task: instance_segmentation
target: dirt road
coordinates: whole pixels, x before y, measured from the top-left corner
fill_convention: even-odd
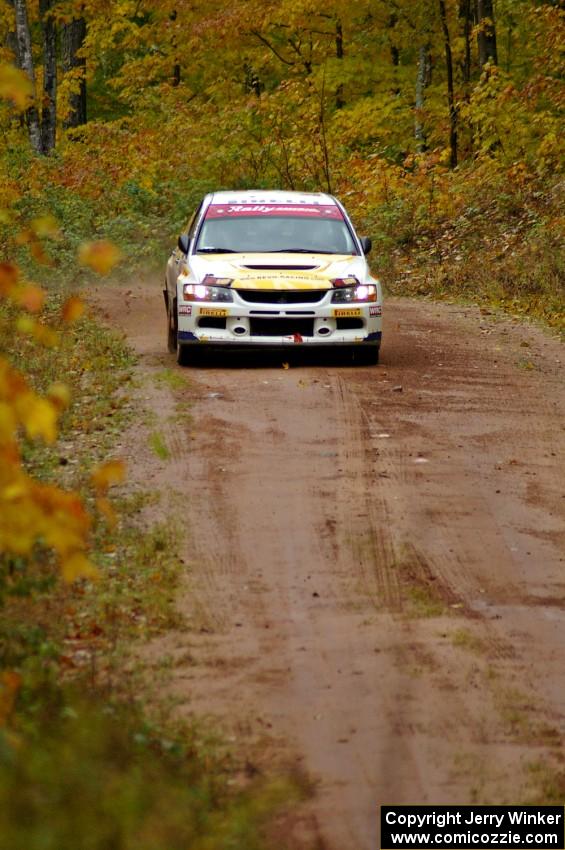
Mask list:
[[[300,766],[315,785],[314,797],[284,823],[273,845],[332,850],[375,850],[379,803],[557,802],[562,800],[565,717],[565,518],[563,350],[557,341],[535,329],[470,308],[396,299],[388,300],[381,366],[364,368],[298,359],[283,369],[283,357],[217,358],[197,368],[180,369],[165,349],[164,310],[158,281],[122,289],[100,285],[96,297],[109,322],[123,329],[140,356],[140,390],[148,416],[129,438],[130,476],[161,494],[155,514],[172,515],[185,529],[182,554],[188,570],[178,604],[189,626],[149,647],[148,656],[156,663],[167,658],[167,690],[178,699],[178,712],[212,715],[247,761],[248,773]],[[151,451],[157,435],[167,451]]]

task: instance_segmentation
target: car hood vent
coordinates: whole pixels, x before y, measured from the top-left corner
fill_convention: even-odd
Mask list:
[[[313,270],[319,267],[316,265],[307,265],[287,264],[283,265],[279,264],[248,264],[242,267],[252,270],[298,270],[302,271]]]

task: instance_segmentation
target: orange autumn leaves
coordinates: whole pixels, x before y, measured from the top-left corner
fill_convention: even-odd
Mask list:
[[[81,265],[89,267],[100,275],[107,275],[115,265],[119,262],[122,257],[121,253],[117,247],[112,243],[106,240],[99,240],[99,241],[83,243],[79,250],[78,258]]]
[[[88,557],[89,537],[93,521],[79,495],[36,480],[24,468],[21,461],[20,443],[23,438],[53,444],[57,438],[59,418],[70,402],[70,391],[63,382],[55,381],[43,395],[36,392],[22,373],[13,367],[6,357],[0,356],[0,554],[22,558],[32,565],[38,547],[55,552],[63,579],[70,581],[80,578],[95,578],[98,572]],[[30,335],[39,345],[53,346],[58,344],[58,333],[37,317],[44,304],[45,294],[41,288],[22,281],[16,265],[4,262],[0,267],[0,299],[16,308],[15,315],[9,319],[9,331]],[[124,469],[120,461],[111,461],[94,472],[92,481],[97,497],[98,512],[110,523],[114,521],[114,515],[106,494],[109,486],[123,479]],[[83,315],[84,305],[80,298],[72,295],[61,308],[61,320],[66,323],[75,321]],[[118,258],[118,253],[104,245],[93,253],[106,259],[98,266],[108,270]]]

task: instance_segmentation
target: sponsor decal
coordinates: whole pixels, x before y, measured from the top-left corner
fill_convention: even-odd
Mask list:
[[[192,305],[179,305],[178,310],[178,314],[181,315],[191,316],[192,314]]]
[[[259,290],[323,290],[331,288],[331,283],[327,278],[305,273],[299,274],[275,270],[270,272],[268,277],[257,275],[243,275],[237,278],[231,288],[244,290],[248,289]]]
[[[341,212],[337,206],[329,205],[285,204],[229,204],[219,205],[209,205],[205,219],[240,217],[287,216],[302,218],[314,218],[343,220]]]
[[[369,309],[369,313],[370,317],[377,317],[382,315],[382,306],[380,305],[372,305]]]
[[[361,317],[362,313],[360,308],[342,308],[340,309],[334,309],[333,313],[334,317],[338,318],[351,317]]]
[[[206,307],[201,307],[198,313],[202,316],[215,317],[226,317],[229,315],[229,311],[227,309]]]
[[[268,277],[261,275],[242,275],[238,278],[238,282],[251,282],[260,284],[265,283],[271,285],[276,281],[277,283],[287,281],[291,283],[298,281],[303,281],[314,282],[318,284],[320,288],[331,288],[329,279],[312,274],[291,272],[283,270],[272,270]]]

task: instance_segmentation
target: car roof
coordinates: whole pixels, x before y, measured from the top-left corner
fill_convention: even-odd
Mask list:
[[[300,204],[332,206],[338,206],[335,199],[331,195],[323,193],[313,193],[277,190],[237,190],[235,191],[222,191],[216,192],[209,196],[209,204],[275,204],[280,205],[289,204],[293,205]]]

